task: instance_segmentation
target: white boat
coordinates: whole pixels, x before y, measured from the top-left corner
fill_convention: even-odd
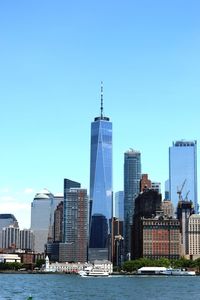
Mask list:
[[[196,275],[195,271],[187,271],[183,269],[172,269],[171,274],[171,275],[178,276],[192,276]]]
[[[160,272],[160,275],[166,275],[181,276],[192,276],[196,275],[195,271],[187,271],[184,269],[177,269],[169,268],[165,270]]]
[[[99,269],[92,269],[88,274],[88,276],[99,277],[108,277],[109,275],[110,274],[106,271]]]
[[[79,274],[82,277],[108,277],[109,275],[109,273],[108,272],[101,269],[92,269],[88,271],[86,270],[79,271],[78,275]]]

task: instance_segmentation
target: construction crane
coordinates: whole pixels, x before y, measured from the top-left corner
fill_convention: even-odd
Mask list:
[[[183,197],[182,199],[182,192],[186,182],[186,178],[182,184],[181,188],[179,189],[177,186],[177,192],[179,200],[180,201],[182,201]]]
[[[190,191],[190,189],[186,194],[185,199],[184,197],[184,201],[188,201],[188,195]]]

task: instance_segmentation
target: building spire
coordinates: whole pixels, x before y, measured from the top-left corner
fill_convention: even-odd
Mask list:
[[[103,119],[103,83],[101,80],[101,119]]]

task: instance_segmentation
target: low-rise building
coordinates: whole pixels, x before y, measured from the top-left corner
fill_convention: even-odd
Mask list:
[[[10,263],[16,262],[21,263],[21,260],[20,256],[19,256],[16,254],[0,254],[0,262],[6,263],[8,262],[12,262]]]

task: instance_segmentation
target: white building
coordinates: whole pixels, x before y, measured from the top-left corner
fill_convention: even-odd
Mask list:
[[[33,251],[34,249],[34,235],[32,230],[28,229],[22,229],[24,230],[20,230],[20,249]]]
[[[21,258],[16,254],[0,254],[0,262],[6,263],[7,262],[17,262],[21,263]]]
[[[19,233],[20,231],[19,227],[14,225],[9,225],[11,226],[5,227],[3,228],[2,233],[2,248],[9,249],[7,248],[19,249],[20,247],[20,237]]]
[[[82,270],[83,270],[84,266],[84,263],[70,263],[66,262],[62,263],[54,262],[56,263],[50,263],[49,260],[48,255],[45,260],[44,272],[56,272],[73,273],[77,273]]]

